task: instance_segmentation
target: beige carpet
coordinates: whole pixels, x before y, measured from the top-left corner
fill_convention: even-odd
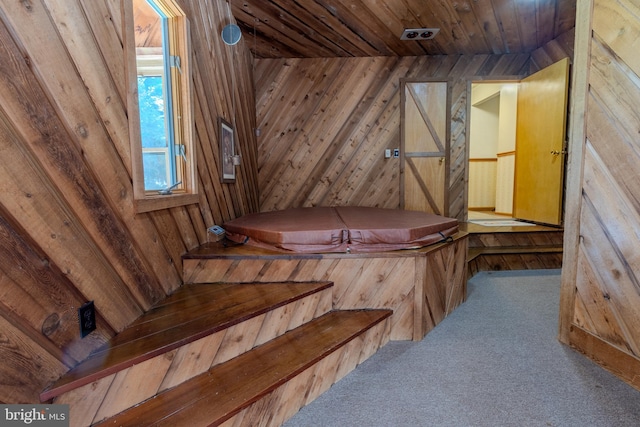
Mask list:
[[[286,427],[377,426],[492,427],[499,426],[640,427],[640,393],[579,354],[559,343],[556,339],[560,280],[560,270],[480,272],[470,280],[468,300],[455,311],[420,342],[391,342],[287,422]]]

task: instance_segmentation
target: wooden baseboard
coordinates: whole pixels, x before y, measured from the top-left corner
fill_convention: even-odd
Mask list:
[[[640,359],[616,347],[578,326],[572,323],[569,333],[569,346],[583,354],[605,369],[618,377],[636,389],[640,391]]]

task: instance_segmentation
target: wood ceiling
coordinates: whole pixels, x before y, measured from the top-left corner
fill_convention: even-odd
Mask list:
[[[576,0],[319,0],[230,0],[231,11],[242,31],[248,45],[256,58],[308,57],[353,57],[476,54],[529,53],[574,27],[576,10]],[[400,36],[404,28],[418,28],[439,27],[441,32],[431,41],[401,41]]]

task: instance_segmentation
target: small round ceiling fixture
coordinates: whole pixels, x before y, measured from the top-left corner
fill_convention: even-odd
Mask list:
[[[238,43],[241,38],[241,30],[239,26],[235,24],[228,24],[222,29],[221,36],[224,43],[228,45],[234,45]]]

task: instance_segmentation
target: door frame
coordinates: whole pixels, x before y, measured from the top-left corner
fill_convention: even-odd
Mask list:
[[[405,92],[405,87],[407,83],[446,83],[447,87],[446,102],[446,110],[445,108],[446,119],[444,147],[445,168],[444,187],[443,216],[448,216],[450,209],[450,159],[451,155],[450,151],[451,127],[451,108],[453,84],[451,78],[442,78],[432,77],[430,78],[400,78],[400,85],[400,164],[399,168],[400,190],[400,209],[405,209],[405,200],[404,202],[405,186],[404,184],[406,159],[405,152],[405,103],[406,99]]]
[[[470,151],[470,133],[471,129],[470,125],[471,121],[472,101],[472,85],[475,83],[484,83],[493,84],[506,83],[504,84],[518,82],[527,76],[522,74],[520,75],[486,76],[471,76],[467,78],[466,91],[466,102],[465,137],[465,156],[464,179],[464,222],[468,221],[468,216],[469,208],[468,204],[469,200],[468,196],[469,188],[469,173]]]

